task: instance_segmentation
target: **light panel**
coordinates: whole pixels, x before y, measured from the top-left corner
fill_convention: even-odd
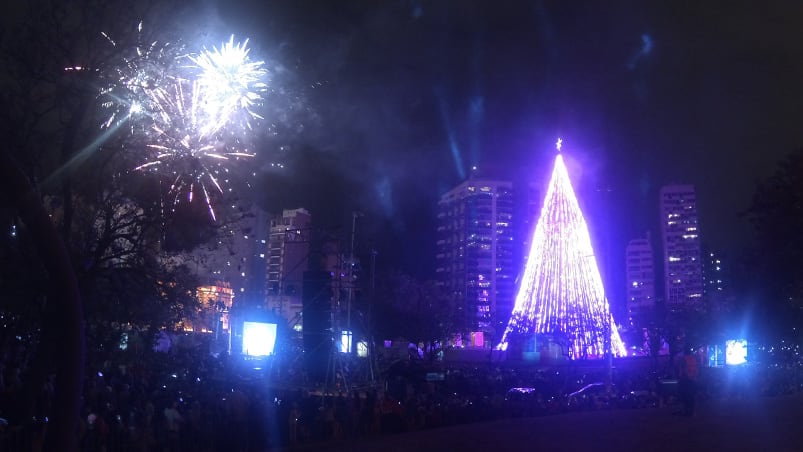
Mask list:
[[[747,341],[743,339],[738,339],[736,340],[727,340],[726,343],[725,359],[727,365],[739,365],[747,363]]]
[[[250,322],[244,322],[243,327],[243,354],[250,356],[267,356],[273,354],[276,341],[277,331],[277,325],[274,323]]]

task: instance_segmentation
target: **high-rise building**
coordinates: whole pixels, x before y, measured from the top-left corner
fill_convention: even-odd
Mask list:
[[[237,205],[231,214],[231,222],[219,230],[216,238],[199,246],[190,252],[180,253],[169,257],[170,265],[185,265],[198,276],[202,285],[217,285],[222,282],[233,291],[234,303],[240,307],[261,305],[264,299],[265,253],[267,234],[265,228],[267,221],[267,213],[255,206],[243,203]]]
[[[309,269],[310,249],[310,230],[311,216],[308,211],[302,208],[288,210],[284,210],[281,216],[277,216],[271,220],[267,251],[266,302],[268,309],[291,321],[302,313],[302,296],[303,274]]]
[[[514,257],[522,270],[526,263],[531,245],[532,236],[538,220],[542,203],[540,185],[533,182],[514,185],[514,194],[516,201],[514,205],[515,231],[515,241],[522,244],[514,248]]]
[[[730,308],[733,301],[731,298],[732,294],[729,290],[727,273],[721,254],[708,250],[704,250],[702,258],[702,269],[704,280],[703,286],[704,292],[704,298],[710,312],[715,313],[726,311]]]
[[[632,327],[638,316],[646,310],[654,307],[655,301],[655,279],[654,258],[650,235],[648,232],[646,238],[631,239],[626,248],[626,288],[629,322]]]
[[[711,251],[704,252],[702,263],[703,264],[704,286],[704,294],[708,295],[724,291],[723,270],[723,265],[719,254]]]
[[[493,337],[502,334],[498,327],[503,327],[513,307],[515,276],[521,262],[514,262],[514,213],[512,183],[507,181],[479,179],[469,179],[443,195],[439,202],[436,270],[438,279],[448,293],[455,297],[456,314],[455,318],[456,326],[464,332],[481,331]]]
[[[693,185],[669,185],[661,188],[660,195],[660,205],[662,238],[664,253],[665,301],[669,309],[700,307],[703,294],[703,284],[701,251],[695,191]]]

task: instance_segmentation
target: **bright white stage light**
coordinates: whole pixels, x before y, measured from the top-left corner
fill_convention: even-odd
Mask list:
[[[743,339],[736,340],[730,340],[726,341],[726,355],[725,357],[727,365],[739,365],[747,362],[747,341]]]
[[[267,356],[273,354],[276,341],[277,331],[277,325],[273,323],[251,322],[244,322],[243,331],[243,354],[250,356]]]

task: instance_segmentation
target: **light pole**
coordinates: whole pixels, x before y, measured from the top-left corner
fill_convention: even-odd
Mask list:
[[[611,283],[613,279],[611,276],[611,242],[610,231],[605,236],[606,240],[605,259],[605,267],[606,279],[608,284],[604,284],[605,290],[605,294],[604,331],[604,352],[606,361],[607,375],[606,381],[607,391],[610,393],[613,381],[613,343],[612,339],[613,331],[613,319],[611,307],[611,300],[608,295],[611,289]],[[605,205],[609,208],[609,196],[613,190],[608,186],[596,189],[603,195]]]
[[[362,212],[354,211],[352,214],[352,225],[350,247],[349,266],[347,274],[348,276],[348,288],[346,329],[348,336],[348,353],[352,353],[353,345],[353,333],[351,327],[351,313],[354,288],[354,252],[356,233],[356,222],[358,217],[363,216]]]
[[[371,382],[372,387],[375,381],[374,370],[374,354],[375,350],[374,345],[373,306],[375,302],[375,275],[377,250],[372,247],[371,252],[371,284],[370,282],[371,291],[368,310],[367,327],[369,331],[368,352],[369,367]]]

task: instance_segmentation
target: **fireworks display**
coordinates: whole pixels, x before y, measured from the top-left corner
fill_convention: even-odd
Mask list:
[[[511,333],[562,334],[567,337],[570,356],[574,358],[603,357],[605,350],[605,334],[609,331],[611,349],[614,355],[624,356],[626,352],[610,310],[592,246],[587,226],[570,181],[563,157],[559,154],[556,159],[554,168],[542,209],[533,237],[530,251],[512,315],[499,347],[506,350]],[[563,142],[559,139],[557,146],[559,151]]]
[[[234,36],[220,46],[194,53],[181,44],[156,41],[143,44],[141,22],[138,28],[138,42],[129,48],[121,48],[121,63],[106,70],[103,78],[110,82],[101,91],[102,105],[111,112],[101,126],[108,128],[126,126],[131,132],[123,144],[143,157],[134,170],[154,172],[168,178],[174,207],[184,193],[191,203],[197,191],[202,194],[213,220],[215,216],[212,200],[214,192],[222,194],[229,170],[225,163],[254,156],[243,143],[244,134],[252,128],[252,121],[262,119],[256,110],[268,85],[264,82],[267,74],[264,62],[250,59],[248,41],[236,42]],[[115,47],[126,46],[103,33],[107,40]]]
[[[206,117],[203,133],[208,134],[214,133],[231,121],[234,113],[241,110],[244,114],[245,124],[250,128],[249,118],[262,119],[252,108],[257,105],[261,99],[260,92],[265,91],[267,87],[263,80],[266,74],[262,61],[250,61],[247,40],[240,44],[234,42],[234,35],[218,49],[206,50],[198,56],[190,58],[201,70],[197,80],[204,95],[203,109]]]

